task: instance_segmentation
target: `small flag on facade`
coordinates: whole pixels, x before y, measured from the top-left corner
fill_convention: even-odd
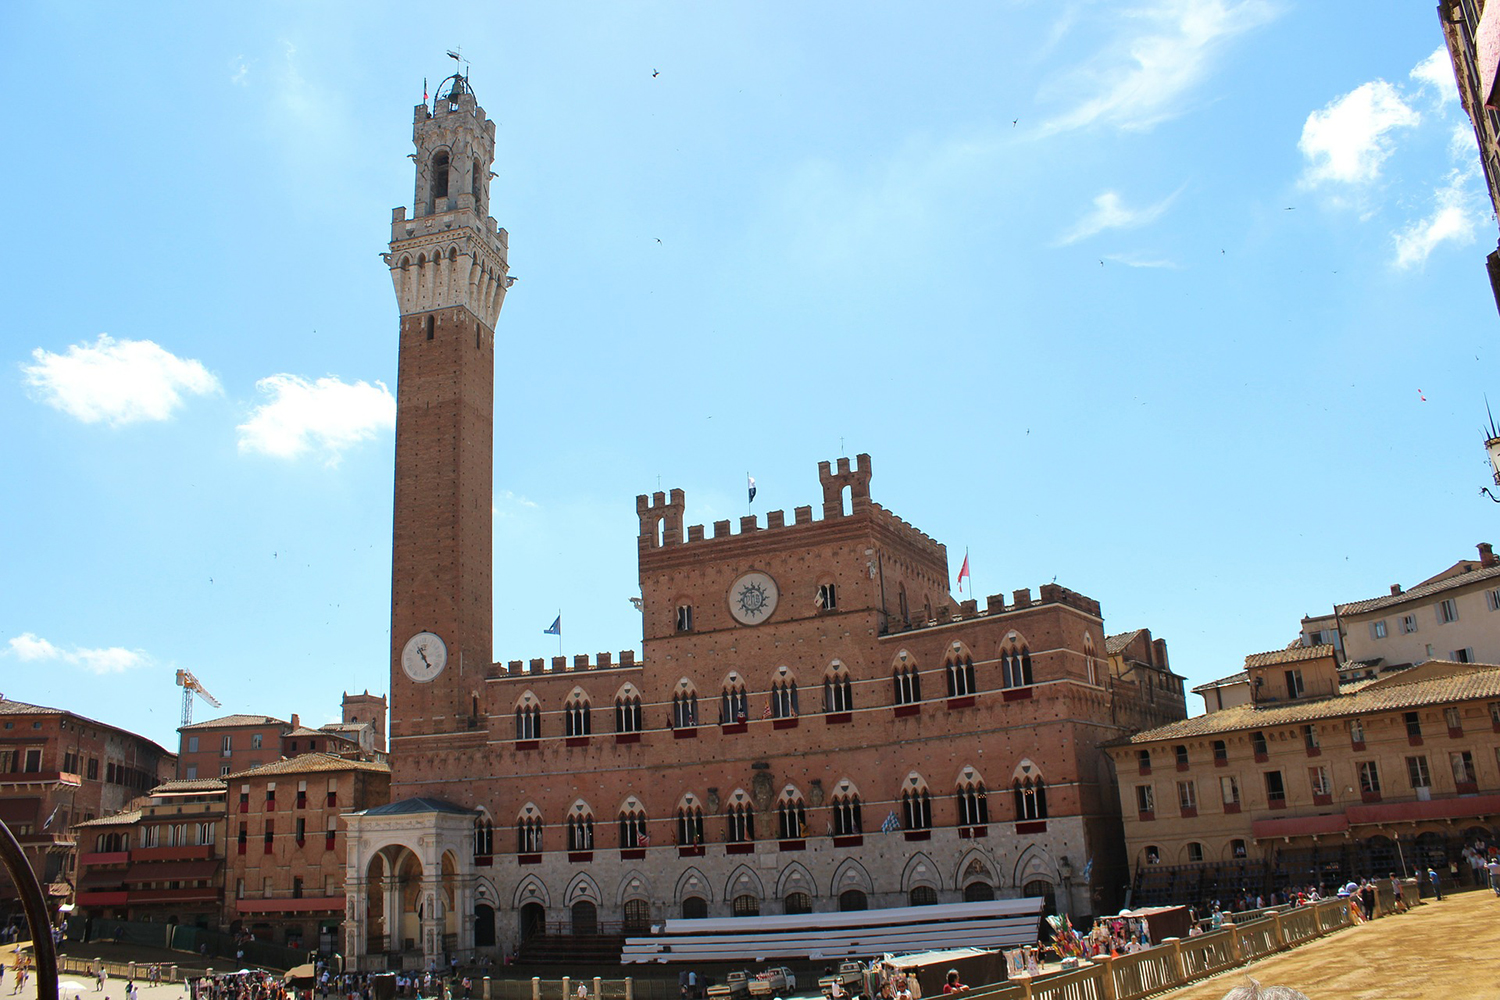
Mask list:
[[[555,635],[560,636],[561,632],[560,619],[560,613],[552,624],[548,628],[544,630],[544,634]]]
[[[637,836],[637,846],[641,848],[646,848],[650,846],[650,839],[648,835],[645,831],[640,831]]]
[[[968,553],[966,548],[965,556],[958,576],[958,588],[962,593],[964,586],[964,582],[966,578],[970,578],[970,583],[972,584],[970,576]]]
[[[772,705],[768,702],[762,714],[762,719],[766,719],[771,718],[773,713],[772,709]]]
[[[900,829],[901,825],[896,813],[891,811],[882,824],[881,829],[883,833],[889,833]]]
[[[428,83],[427,78],[424,78],[424,93],[423,100],[425,104],[429,99],[428,87]]]
[[[1082,872],[1082,879],[1085,883],[1089,880],[1093,863],[1092,857],[1089,857]]]
[[[43,824],[43,830],[48,829],[57,817],[61,809],[60,805],[56,806]]]
[[[757,488],[755,480],[753,477],[747,475],[748,485],[748,502],[753,502],[757,492]]]

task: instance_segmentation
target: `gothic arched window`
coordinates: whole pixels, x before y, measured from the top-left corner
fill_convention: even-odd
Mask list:
[[[444,199],[448,198],[449,188],[450,156],[447,150],[440,150],[433,155],[431,162],[431,186],[434,203],[434,210],[442,210],[443,206],[435,204],[437,199]]]

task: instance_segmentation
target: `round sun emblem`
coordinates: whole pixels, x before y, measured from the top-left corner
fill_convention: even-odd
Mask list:
[[[753,625],[766,620],[775,610],[779,592],[774,581],[766,573],[752,572],[739,577],[729,589],[729,608],[732,615],[740,624]]]

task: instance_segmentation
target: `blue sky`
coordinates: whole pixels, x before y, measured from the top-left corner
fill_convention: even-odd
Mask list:
[[[546,627],[561,608],[566,654],[637,648],[634,495],[683,487],[691,524],[742,514],[747,470],[759,481],[758,513],[817,501],[816,464],[844,453],[874,456],[873,497],[948,545],[954,575],[967,546],[979,596],[1053,580],[1101,600],[1109,632],[1151,627],[1191,685],[1238,669],[1245,655],[1290,642],[1302,616],[1425,578],[1497,537],[1481,434],[1497,322],[1482,259],[1497,235],[1431,3],[1162,0],[1142,3],[469,5],[293,4],[8,4],[0,9],[0,79],[12,96],[11,143],[0,177],[12,197],[0,394],[7,488],[0,497],[0,693],[67,707],[175,745],[177,666],[192,670],[229,710],[331,719],[341,690],[387,689],[396,307],[381,253],[392,207],[411,203],[410,109],[452,66],[443,50],[462,45],[479,99],[499,125],[492,211],[510,233],[513,288],[498,322],[495,659],[555,655]]]

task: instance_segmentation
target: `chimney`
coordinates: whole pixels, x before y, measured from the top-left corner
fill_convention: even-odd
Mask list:
[[[1392,584],[1390,587],[1390,592],[1391,596],[1396,596],[1402,593],[1401,585],[1397,584]]]
[[[1500,559],[1495,556],[1491,543],[1479,543],[1477,547],[1480,557],[1480,564],[1481,568],[1488,568],[1500,565]]]
[[[294,730],[300,727],[300,723],[299,714],[293,713],[290,719],[290,727]]]

